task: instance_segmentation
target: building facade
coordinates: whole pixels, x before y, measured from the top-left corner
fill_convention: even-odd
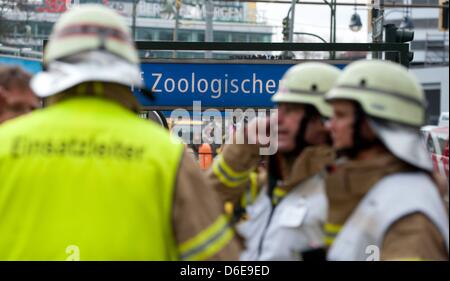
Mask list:
[[[440,21],[439,19],[441,10],[432,6],[431,8],[386,8],[384,14],[385,20],[385,24],[392,23],[399,27],[407,16],[412,24],[411,28],[414,32],[414,39],[411,44],[411,49],[414,53],[414,58],[410,64],[419,66],[428,65],[448,65],[449,58],[448,54],[449,48],[449,43],[448,30],[446,31],[439,28]],[[403,4],[410,5],[425,5],[436,6],[442,3],[444,1],[436,0],[402,0]]]
[[[409,6],[420,5],[423,7],[417,8],[385,8],[384,15],[384,24],[394,24],[398,27],[406,26],[405,29],[414,31],[414,38],[410,45],[410,49],[414,53],[414,57],[410,64],[410,70],[418,79],[424,89],[427,102],[426,121],[426,125],[436,125],[440,116],[441,112],[448,112],[449,92],[448,76],[449,50],[449,44],[448,31],[441,28],[441,10],[435,7],[444,3],[444,0],[403,0],[398,2]],[[422,6],[430,6],[430,8],[425,8]]]
[[[205,1],[193,0],[185,0],[181,1],[178,17],[178,25],[175,19],[177,15],[175,0],[121,0],[29,0],[22,3],[13,5],[9,9],[4,7],[0,17],[2,25],[11,27],[0,35],[0,42],[3,48],[15,48],[23,53],[42,52],[43,40],[47,39],[55,22],[63,12],[79,4],[90,3],[97,3],[109,6],[125,16],[130,27],[135,28],[135,41],[173,41],[176,28],[176,41],[199,42],[205,42],[206,16]],[[214,1],[213,30],[213,42],[271,42],[273,28],[262,22],[258,21],[255,3],[226,2]],[[178,53],[178,57],[203,57],[204,53],[196,52]],[[164,57],[165,53],[161,52],[156,54]],[[214,57],[220,57],[224,54],[218,53]],[[149,53],[143,53],[144,56]]]

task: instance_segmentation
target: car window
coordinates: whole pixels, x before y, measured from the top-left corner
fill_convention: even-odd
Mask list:
[[[445,148],[447,141],[445,138],[438,137],[438,140],[440,149],[440,153],[443,154],[445,150]]]
[[[435,149],[433,141],[431,134],[429,136],[428,134],[427,143],[427,148],[430,153],[435,153]]]

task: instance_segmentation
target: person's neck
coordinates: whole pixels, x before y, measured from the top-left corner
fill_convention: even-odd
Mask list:
[[[384,154],[387,152],[385,148],[381,146],[377,145],[372,147],[371,148],[365,149],[359,152],[356,157],[355,160],[360,161],[369,160]]]

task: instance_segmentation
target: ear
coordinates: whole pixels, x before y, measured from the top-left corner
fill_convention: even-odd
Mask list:
[[[362,122],[360,130],[361,130],[361,135],[365,138],[369,140],[373,140],[377,138],[377,136],[376,134],[369,124],[369,123],[367,119],[368,118],[364,118],[364,121]]]

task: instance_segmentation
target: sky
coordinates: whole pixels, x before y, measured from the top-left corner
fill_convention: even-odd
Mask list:
[[[295,10],[296,10],[294,23],[295,23],[294,32],[307,32],[317,34],[329,42],[330,26],[330,8],[326,5],[305,5],[297,4]],[[354,6],[337,6],[337,12],[336,23],[337,27],[336,32],[337,42],[344,43],[369,42],[369,37],[367,31],[367,20],[368,8],[359,6],[356,11],[360,15],[363,28],[358,32],[354,32],[349,29],[350,18],[354,12]],[[277,28],[273,31],[277,33],[273,39],[282,42],[282,37],[281,32],[282,20],[287,14],[291,4],[257,3],[257,9],[261,16],[266,19],[267,23]],[[350,3],[356,2],[366,4],[368,0],[337,0],[337,2]],[[301,37],[304,39],[320,42],[319,40],[312,37]],[[301,0],[307,2],[318,2],[321,0]]]

